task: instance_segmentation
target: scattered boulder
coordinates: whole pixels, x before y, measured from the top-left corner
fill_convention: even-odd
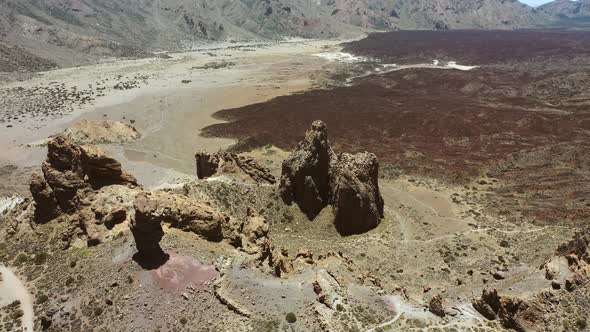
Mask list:
[[[383,217],[384,204],[378,187],[378,171],[379,165],[375,155],[367,152],[354,155],[344,153],[338,156],[332,151],[328,141],[326,124],[319,120],[313,122],[311,129],[307,131],[304,139],[283,163],[279,191],[283,201],[287,204],[297,203],[300,208],[310,220],[314,219],[320,211],[331,203],[335,214],[335,224],[338,231],[344,235],[359,234],[374,228],[378,225]]]
[[[325,123],[319,120],[313,122],[310,130],[306,132],[304,140],[300,142],[287,159],[283,161],[282,170],[279,189],[281,197],[286,204],[296,203],[299,207],[307,216],[311,220],[315,218],[323,208],[329,204],[330,200],[330,169],[337,159],[328,142],[327,127]]]
[[[443,306],[443,299],[441,295],[437,293],[437,295],[430,299],[428,307],[429,311],[435,315],[440,317],[444,317],[447,315]]]
[[[335,219],[334,221],[338,232],[344,235],[363,233],[377,227],[383,217],[384,209],[384,202],[380,193],[378,183],[378,171],[379,165],[375,154],[365,152],[354,155],[344,153],[340,155],[333,174],[332,195],[332,204],[334,209]]]
[[[203,152],[199,152],[195,155],[197,175],[200,179],[211,177],[215,175],[228,175],[239,179],[243,181],[253,181],[256,183],[273,184],[277,181],[268,169],[257,163],[254,159],[227,152],[219,152],[214,154],[210,154]]]
[[[224,239],[223,228],[223,224],[230,223],[230,218],[224,214],[219,212],[209,205],[193,200],[185,196],[168,192],[157,192],[151,193],[143,192],[136,197],[134,206],[135,210],[136,218],[153,220],[154,223],[168,223],[172,227],[197,234],[210,241],[220,242]]]

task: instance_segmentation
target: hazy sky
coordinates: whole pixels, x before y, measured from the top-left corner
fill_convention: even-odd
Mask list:
[[[520,0],[520,2],[522,2],[531,6],[537,6],[553,1],[551,0]]]

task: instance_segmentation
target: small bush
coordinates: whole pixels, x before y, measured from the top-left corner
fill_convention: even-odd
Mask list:
[[[16,258],[16,263],[20,264],[24,263],[28,260],[28,256],[26,254],[23,253],[19,254]]]
[[[45,252],[41,252],[36,255],[35,254],[34,263],[37,265],[41,265],[45,263],[48,257],[48,254]]]
[[[188,321],[187,320],[185,317],[181,317],[183,318],[180,318],[180,322],[182,325],[186,325]]]
[[[296,316],[293,312],[289,312],[286,316],[286,321],[291,324],[296,322],[297,321],[297,317]]]
[[[98,307],[94,309],[94,315],[96,316],[100,316],[103,312],[103,308],[99,307]]]
[[[585,318],[578,318],[576,321],[576,326],[577,326],[579,330],[585,330],[587,326],[587,322]]]
[[[73,282],[74,284],[75,279],[71,276],[69,276],[66,280],[65,285],[68,286],[72,284]]]
[[[48,296],[44,294],[40,294],[40,296],[39,294],[36,300],[36,303],[39,304],[45,303],[48,299]]]

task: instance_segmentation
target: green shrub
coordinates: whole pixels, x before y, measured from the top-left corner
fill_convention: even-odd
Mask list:
[[[41,252],[37,254],[36,254],[34,259],[34,263],[37,265],[41,265],[45,263],[48,257],[48,254],[45,252]]]
[[[28,256],[24,253],[20,253],[16,258],[16,263],[20,264],[24,263],[28,260]]]

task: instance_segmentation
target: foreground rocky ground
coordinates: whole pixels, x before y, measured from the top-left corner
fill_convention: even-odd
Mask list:
[[[325,124],[316,121],[296,150],[284,162],[281,170],[268,168],[272,163],[229,153],[196,155],[199,179],[165,191],[147,192],[113,159],[91,145],[79,145],[62,136],[49,141],[47,161],[42,165],[43,175],[34,176],[30,185],[33,201],[27,199],[2,212],[1,234],[6,240],[0,245],[1,260],[14,268],[34,297],[35,329],[52,331],[75,330],[248,330],[259,331],[292,330],[492,330],[513,329],[521,331],[586,329],[590,233],[554,225],[541,227],[529,224],[517,225],[491,215],[477,200],[485,185],[449,186],[431,179],[405,176],[377,183],[378,164],[373,154],[335,154],[329,144]],[[3,327],[10,331],[20,329],[20,302],[10,302],[3,307]],[[267,156],[281,153],[270,148],[263,154]],[[282,174],[278,182],[272,174]]]

